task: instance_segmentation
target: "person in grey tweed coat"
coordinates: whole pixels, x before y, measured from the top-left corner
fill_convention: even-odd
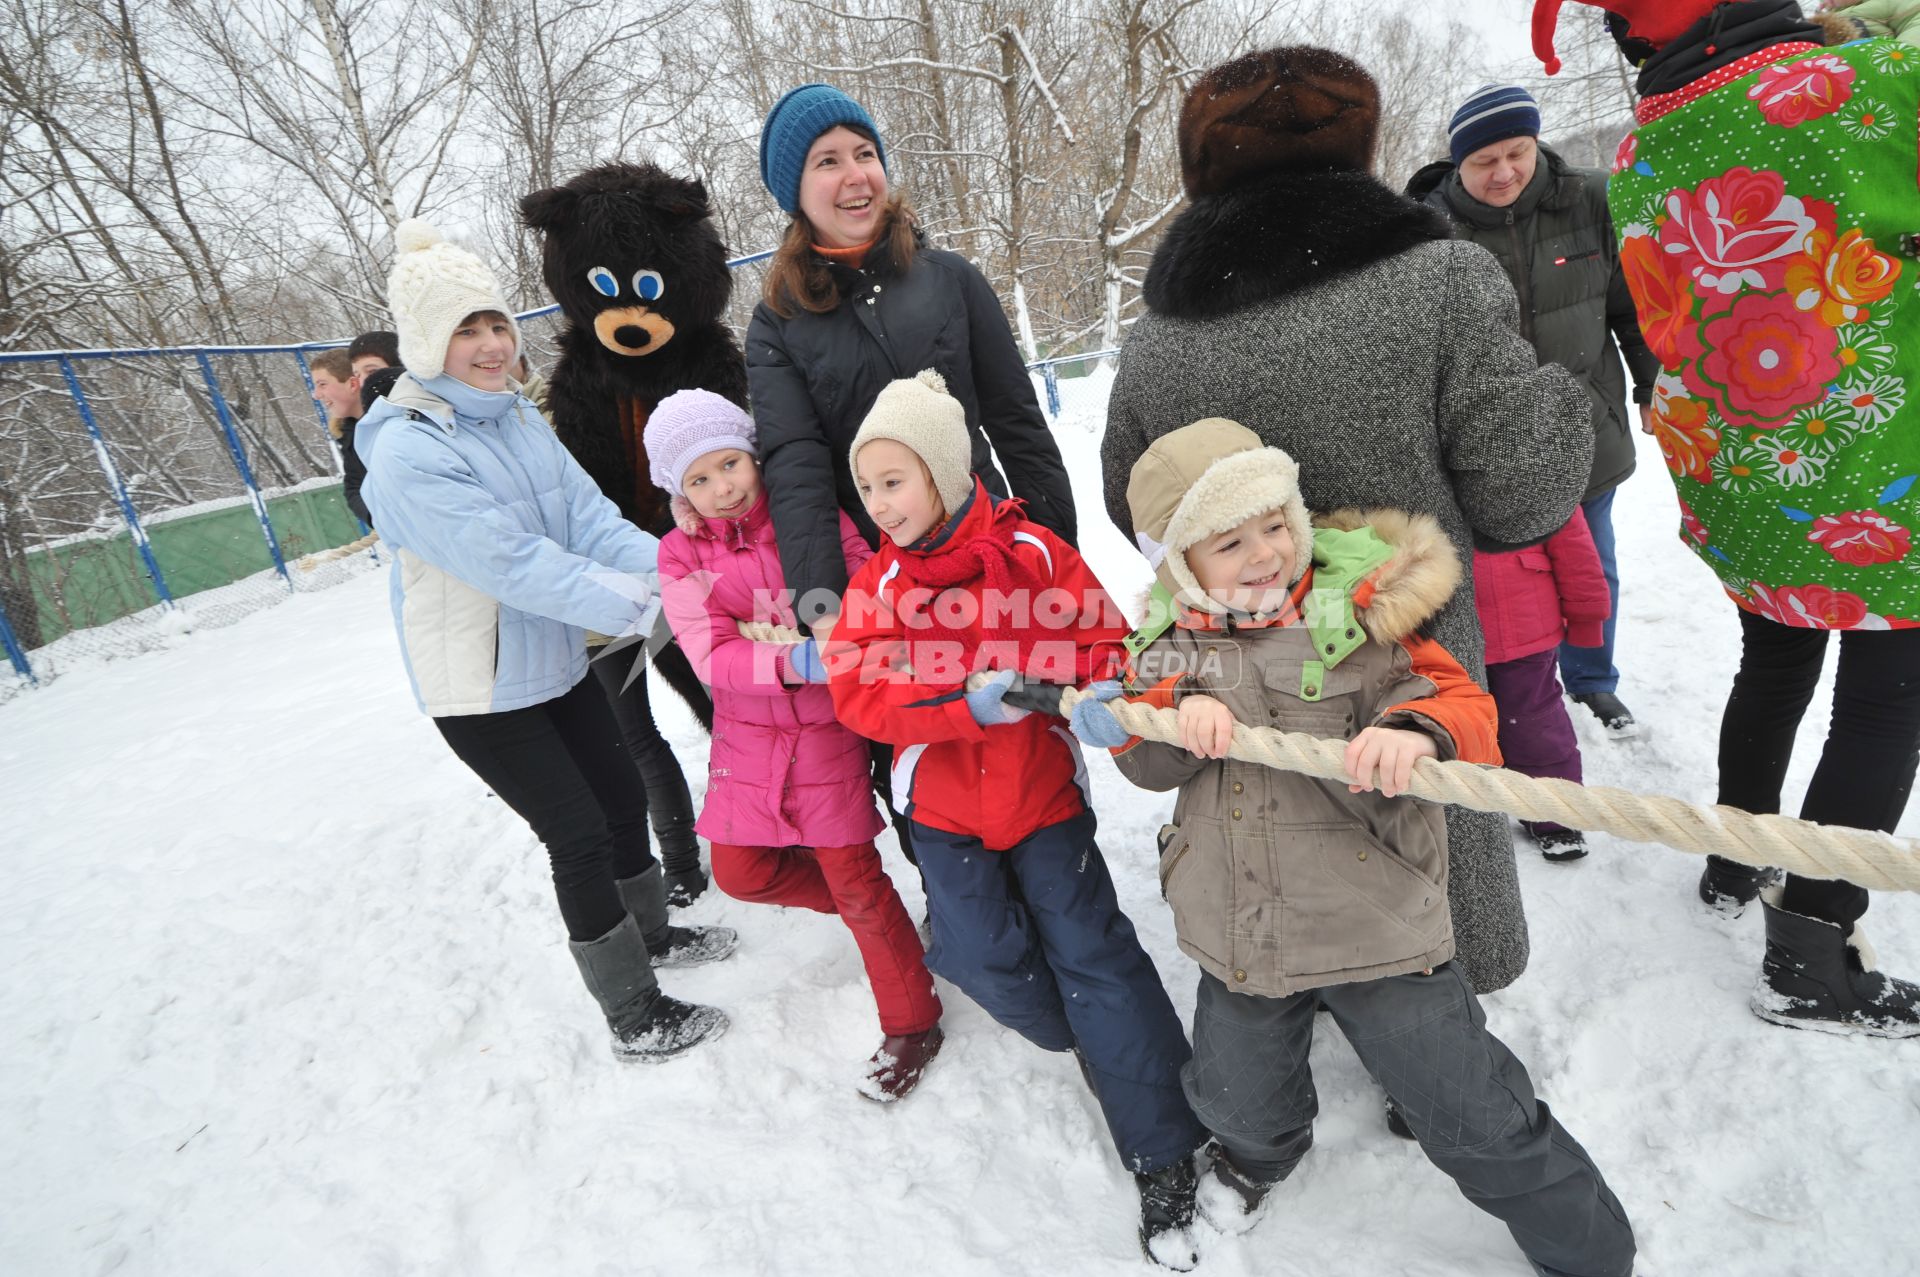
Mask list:
[[[1445,218],[1388,190],[1372,176],[1379,91],[1359,66],[1321,50],[1292,47],[1243,61],[1246,81],[1188,98],[1179,126],[1183,179],[1192,204],[1174,221],[1152,260],[1143,290],[1148,307],[1121,351],[1102,452],[1106,510],[1123,533],[1135,537],[1125,496],[1130,468],[1155,438],[1206,417],[1241,422],[1299,462],[1301,492],[1309,508],[1393,507],[1434,516],[1452,539],[1465,572],[1459,589],[1432,624],[1436,639],[1478,680],[1486,677],[1471,576],[1472,549],[1507,550],[1544,539],[1565,525],[1585,492],[1594,441],[1586,395],[1571,375],[1556,365],[1541,366],[1520,333],[1517,297],[1496,259],[1477,245],[1452,239]],[[1530,951],[1507,817],[1448,809],[1456,961],[1482,993],[1502,989],[1523,974]]]

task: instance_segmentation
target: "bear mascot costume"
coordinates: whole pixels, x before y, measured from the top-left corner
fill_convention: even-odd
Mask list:
[[[742,351],[723,321],[733,285],[724,245],[712,223],[705,186],[646,164],[612,163],[583,172],[561,185],[529,194],[519,204],[524,225],[543,236],[543,279],[567,321],[549,382],[548,415],[558,436],[600,488],[636,525],[658,537],[673,528],[670,496],[652,483],[643,443],[644,426],[657,403],[678,389],[705,388],[745,408],[747,387]],[[613,705],[624,740],[644,781],[671,902],[684,905],[704,891],[690,792],[677,760],[651,716],[645,676],[629,679],[633,660],[610,652],[592,665]],[[670,643],[656,649],[651,664],[711,731],[712,701],[682,652]]]

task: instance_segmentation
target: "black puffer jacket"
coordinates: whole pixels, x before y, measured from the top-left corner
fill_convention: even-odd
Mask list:
[[[1647,403],[1659,368],[1639,332],[1633,301],[1626,285],[1608,209],[1604,174],[1573,168],[1548,147],[1542,146],[1534,178],[1512,206],[1497,209],[1470,197],[1450,160],[1427,165],[1409,183],[1408,194],[1443,212],[1454,224],[1456,237],[1479,244],[1494,254],[1512,282],[1520,303],[1521,330],[1543,363],[1557,363],[1574,374],[1588,394],[1595,437],[1594,463],[1584,499],[1600,495],[1624,481],[1634,470],[1635,455],[1620,359],[1623,352],[1634,377],[1636,402]]]
[[[746,353],[750,397],[785,581],[801,600],[817,589],[843,594],[848,580],[836,513],[845,509],[871,546],[879,536],[858,495],[847,459],[852,439],[878,394],[890,381],[935,368],[964,407],[972,441],[972,467],[993,493],[1024,498],[1029,517],[1073,543],[1077,529],[1069,480],[999,301],[981,273],[956,253],[921,247],[904,277],[890,272],[884,240],[870,249],[867,270],[830,265],[842,301],[832,312],[781,318],[764,301],[756,308],[747,332]],[[817,609],[801,609],[804,622],[817,619]],[[1007,479],[993,466],[996,455]]]
[[[359,521],[370,528],[372,524],[371,514],[360,492],[366,476],[366,467],[354,447],[354,432],[359,418],[350,418],[335,422],[336,431],[335,438],[340,449],[343,465],[343,494],[346,505]]]

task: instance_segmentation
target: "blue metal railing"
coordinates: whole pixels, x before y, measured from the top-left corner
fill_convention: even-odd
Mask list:
[[[229,405],[210,359],[217,356],[293,355],[310,395],[314,387],[307,354],[347,346],[349,338],[298,343],[254,345],[198,345],[51,351],[0,352],[0,364],[52,363],[58,364],[71,398],[92,442],[96,457],[161,607],[171,608],[176,604],[141,522],[130,492],[114,460],[73,365],[77,362],[132,358],[170,357],[191,358],[196,362],[229,455],[247,493],[276,572],[291,592],[293,587],[285,559]],[[1049,417],[1057,418],[1061,409],[1057,367],[1115,356],[1118,350],[1101,350],[1038,360],[1026,365],[1043,376]],[[5,614],[4,600],[0,600],[0,643],[17,674],[37,685],[34,671]],[[730,269],[756,263],[774,256],[772,249],[728,260]],[[556,304],[517,313],[519,322],[556,314],[561,308]],[[325,409],[315,403],[323,435],[327,433]]]

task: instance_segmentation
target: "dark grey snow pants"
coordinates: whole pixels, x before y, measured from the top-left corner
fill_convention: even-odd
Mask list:
[[[1274,1184],[1290,1174],[1311,1146],[1317,1099],[1308,1062],[1317,1006],[1323,1002],[1371,1075],[1393,1098],[1431,1161],[1454,1179],[1466,1199],[1506,1223],[1523,1253],[1548,1277],[1627,1277],[1633,1269],[1635,1242],[1623,1208],[1584,1149],[1537,1098],[1523,1064],[1491,1033],[1470,982],[1449,962],[1432,972],[1330,986],[1280,999],[1235,993],[1211,974],[1201,973],[1193,1036],[1194,1055],[1181,1074],[1192,1109],[1247,1178]]]

